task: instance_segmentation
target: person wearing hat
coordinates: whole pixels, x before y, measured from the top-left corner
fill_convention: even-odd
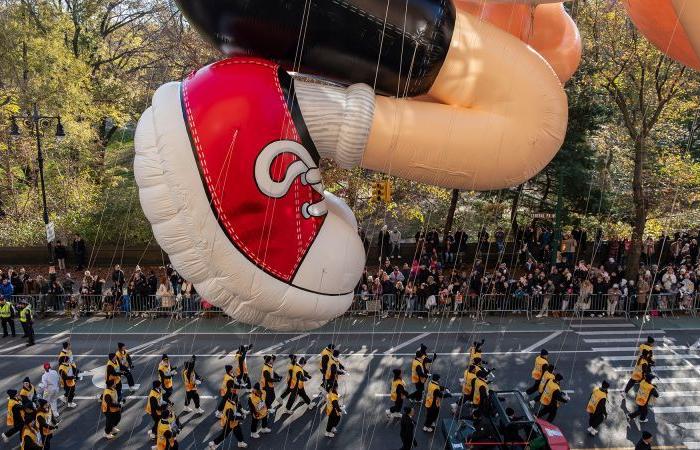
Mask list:
[[[193,411],[197,414],[203,414],[204,410],[200,406],[200,399],[197,386],[201,384],[202,380],[195,370],[196,357],[193,354],[192,360],[185,362],[182,374],[186,397],[185,398],[185,402],[184,411],[191,412]],[[194,410],[189,406],[191,401],[194,405]]]
[[[637,406],[637,410],[627,416],[630,421],[640,416],[640,423],[644,423],[648,421],[647,417],[649,405],[652,404],[659,395],[655,385],[651,383],[655,377],[648,372],[640,383],[635,400]]]
[[[620,394],[623,398],[627,395],[634,385],[638,385],[644,378],[646,374],[651,372],[651,367],[652,363],[651,358],[651,351],[645,348],[637,359],[630,378],[627,383],[624,389]]]
[[[426,418],[423,431],[428,432],[433,432],[435,424],[438,418],[442,399],[451,396],[450,391],[443,386],[439,384],[440,378],[441,378],[439,374],[433,374],[431,379],[427,385],[424,403],[426,410]]]
[[[3,338],[7,337],[11,334],[12,337],[16,337],[16,334],[14,318],[15,312],[14,307],[10,301],[2,294],[0,294],[0,322],[2,323],[3,333]],[[8,334],[8,327],[10,332]]]
[[[8,397],[7,406],[7,411],[6,424],[8,428],[1,436],[5,443],[9,442],[9,438],[21,431],[23,425],[22,404],[22,399],[14,388],[6,391]]]
[[[286,385],[284,390],[280,396],[279,403],[282,404],[282,400],[286,399],[296,387],[297,382],[295,368],[297,364],[297,356],[293,354],[289,354],[289,363],[287,367]],[[282,414],[286,413],[282,410]]]
[[[114,439],[114,434],[120,431],[117,427],[121,419],[121,405],[116,391],[114,388],[114,382],[111,378],[106,381],[106,386],[101,396],[101,410],[105,417],[105,421],[104,438],[109,439]]]
[[[62,347],[59,353],[58,357],[59,363],[61,358],[62,357],[67,357],[69,363],[75,367],[75,374],[79,373],[72,350],[71,343],[67,341],[62,343]]]
[[[269,411],[265,401],[266,394],[262,390],[259,383],[255,383],[249,397],[248,401],[251,413],[252,413],[251,430],[251,438],[260,438],[259,433],[268,433],[272,431],[268,426],[268,415]],[[261,423],[262,428],[258,428]]]
[[[649,359],[652,360],[653,358],[653,351],[655,340],[652,336],[648,336],[646,342],[640,344],[639,349],[639,354],[641,355],[645,352],[643,351],[648,351],[649,355]]]
[[[560,385],[563,379],[562,375],[557,373],[554,378],[547,383],[543,390],[540,400],[540,410],[536,417],[545,418],[548,422],[552,423],[556,416],[560,404],[568,402],[568,398],[562,391]]]
[[[155,379],[152,383],[152,388],[149,393],[145,408],[145,413],[149,415],[153,421],[153,426],[148,431],[148,438],[155,439],[157,431],[158,423],[160,419],[160,414],[162,398],[161,382]]]
[[[54,423],[52,419],[52,415],[48,404],[45,400],[40,399],[36,414],[36,425],[41,437],[43,449],[50,450],[51,440],[53,436],[54,430],[58,428]]]
[[[32,412],[32,418],[28,420],[28,415],[25,411],[25,422],[21,432],[21,450],[43,450],[44,447],[42,443],[41,435],[37,426],[37,425]]]
[[[339,350],[335,349],[332,354],[329,358],[324,375],[324,381],[327,392],[332,385],[338,382],[339,376],[345,374],[344,366],[340,363],[339,356],[340,355]]]
[[[260,384],[266,395],[265,400],[268,409],[274,412],[274,404],[276,399],[275,388],[275,384],[283,379],[274,370],[274,363],[277,358],[273,355],[264,355],[264,363],[261,372]]]
[[[609,384],[607,381],[603,381],[600,387],[595,387],[593,390],[586,408],[589,415],[589,426],[587,430],[591,436],[595,436],[598,432],[598,428],[607,417],[607,409],[606,411]]]
[[[238,397],[234,392],[226,398],[223,412],[220,418],[220,423],[222,430],[220,434],[214,439],[208,443],[208,449],[215,449],[227,438],[229,434],[233,433],[237,440],[239,448],[246,448],[248,446],[244,439],[240,425],[240,421],[244,419],[244,417],[238,410]],[[230,386],[233,386],[233,381],[229,380]]]
[[[641,438],[637,443],[635,446],[635,450],[650,450],[652,449],[651,444],[653,437],[651,433],[647,431],[643,431],[642,434]]]
[[[326,399],[326,406],[325,411],[327,418],[327,422],[325,436],[329,438],[334,438],[337,431],[337,427],[340,423],[341,417],[344,412],[343,408],[339,402],[340,398],[337,391],[338,387],[337,383],[333,383],[329,388]]]
[[[125,344],[121,342],[117,344],[117,350],[115,353],[119,367],[120,374],[122,377],[126,377],[128,386],[131,391],[135,391],[135,384],[134,379],[132,373],[134,366],[132,359],[127,349]]]
[[[58,372],[61,378],[61,385],[64,389],[64,400],[68,408],[75,408],[77,405],[73,401],[75,394],[77,373],[77,369],[74,364],[70,362],[67,356],[61,356],[59,359],[59,363]]]
[[[35,345],[34,339],[33,318],[31,307],[26,300],[20,300],[18,304],[20,308],[19,313],[19,320],[24,332],[24,337],[28,338],[27,346],[31,346]]]
[[[37,393],[35,388],[30,381],[29,377],[25,377],[22,384],[19,394],[23,403],[27,402],[31,403],[35,403],[37,399]]]
[[[400,428],[400,436],[402,444],[401,450],[410,450],[418,445],[415,436],[415,429],[416,423],[414,418],[415,416],[415,410],[410,407],[403,408],[403,413],[401,417]]]
[[[105,367],[105,381],[112,381],[112,385],[117,394],[118,401],[120,402],[124,401],[122,391],[121,372],[119,367],[119,363],[115,353],[109,353],[107,363]]]
[[[485,341],[483,338],[481,341],[474,341],[472,346],[469,349],[469,360],[468,365],[472,365],[474,363],[474,359],[477,358],[481,358],[482,354],[482,346],[484,345]]]
[[[425,388],[425,384],[429,375],[426,365],[426,361],[430,361],[422,349],[419,349],[416,353],[411,365],[411,381],[414,386],[414,391],[408,396],[412,400],[418,402],[422,400],[423,395]]]
[[[488,377],[488,371],[481,369],[479,369],[476,374],[476,378],[474,381],[472,396],[472,404],[482,415],[486,416],[490,409],[488,398],[489,394]]]
[[[179,446],[176,439],[177,431],[178,430],[175,416],[170,411],[166,405],[162,405],[160,413],[160,417],[156,429],[156,443],[155,450],[177,449]]]
[[[225,365],[225,371],[221,385],[219,390],[220,396],[219,401],[217,405],[217,410],[215,413],[215,418],[221,418],[223,413],[227,398],[231,394],[237,394],[237,390],[235,388],[235,378],[232,365]],[[229,386],[229,381],[230,383],[230,389]]]
[[[402,377],[402,372],[400,368],[393,369],[393,378],[391,382],[390,393],[390,398],[395,404],[385,411],[388,418],[393,417],[402,417],[403,403],[404,399],[407,398],[408,394],[405,383]]]
[[[50,363],[46,362],[43,366],[44,371],[39,388],[43,390],[42,395],[43,399],[49,403],[54,419],[59,420],[58,404],[58,400],[60,396],[60,388],[61,378],[57,371],[51,367]]]
[[[536,357],[533,369],[531,373],[531,376],[534,381],[533,385],[525,391],[528,396],[538,391],[542,377],[544,373],[544,368],[545,364],[548,364],[548,351],[545,349],[541,349],[540,354]]]
[[[474,387],[477,377],[476,373],[480,370],[476,364],[470,364],[464,372],[463,377],[460,381],[462,382],[462,394],[456,403],[452,403],[451,406],[453,413],[460,411],[460,416],[462,408],[468,403],[471,403],[473,399],[473,393]],[[480,358],[476,359],[480,361]]]
[[[328,366],[328,362],[332,356],[335,349],[335,344],[330,343],[321,351],[320,355],[321,359],[320,360],[321,384],[323,389],[326,390],[325,383],[325,374]]]
[[[253,348],[253,343],[248,345],[240,345],[234,355],[234,374],[237,380],[237,384],[247,389],[251,389],[251,381],[249,376],[246,358],[247,352]]]
[[[176,367],[172,366],[169,361],[169,358],[167,354],[163,354],[157,370],[163,391],[163,402],[170,403],[170,398],[173,392],[173,376],[177,374]]]
[[[292,370],[292,376],[287,387],[290,389],[290,394],[284,409],[281,414],[291,413],[299,405],[294,405],[297,397],[301,398],[300,406],[303,402],[308,410],[316,405],[311,403],[311,400],[305,390],[305,383],[311,379],[311,375],[303,368],[306,363],[306,359],[302,357],[296,361]]]

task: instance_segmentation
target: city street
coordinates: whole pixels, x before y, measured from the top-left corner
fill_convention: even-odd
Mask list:
[[[307,390],[311,396],[319,392],[318,352],[333,341],[342,352],[342,361],[349,373],[342,378],[340,390],[348,413],[341,422],[337,436],[331,440],[324,437],[325,419],[320,408],[279,418],[272,426],[273,432],[256,440],[249,438],[250,419],[243,424],[244,433],[252,449],[300,449],[337,448],[388,449],[400,447],[398,419],[387,420],[383,411],[389,406],[389,382],[392,368],[402,367],[405,381],[410,382],[410,359],[421,342],[439,354],[433,368],[453,392],[460,392],[459,380],[464,372],[470,341],[485,338],[484,358],[497,372],[491,389],[526,389],[534,356],[544,346],[564,379],[562,386],[572,399],[562,407],[554,423],[562,429],[574,449],[631,449],[641,433],[638,423],[627,423],[623,411],[634,406],[633,397],[621,402],[620,391],[628,377],[638,343],[649,335],[656,337],[657,382],[661,396],[643,429],[654,432],[656,445],[669,449],[700,449],[700,354],[687,348],[700,337],[700,330],[688,319],[661,319],[644,325],[619,319],[554,319],[535,321],[491,316],[487,324],[459,319],[376,319],[345,316],[316,331],[305,333],[275,333],[234,323],[229,318],[176,320],[139,318],[130,320],[93,318],[72,322],[58,318],[38,322],[37,346],[27,350],[19,339],[0,340],[0,389],[17,388],[25,375],[38,385],[44,361],[55,362],[61,343],[70,337],[78,365],[86,374],[77,387],[78,409],[63,411],[61,424],[53,441],[54,448],[150,449],[146,433],[151,420],[144,412],[145,398],[162,353],[169,353],[172,363],[179,367],[194,354],[198,355],[197,372],[205,379],[199,390],[206,415],[183,414],[184,431],[179,437],[181,449],[203,449],[220,427],[212,412],[225,364],[231,364],[233,351],[240,343],[255,344],[248,359],[251,377],[258,380],[263,354],[278,354],[277,371],[284,376],[288,353],[311,356],[307,369],[314,377]],[[106,354],[115,350],[117,342],[127,343],[136,363],[134,374],[139,387],[126,404],[118,438],[110,443],[101,438],[104,422],[95,399],[100,391],[94,384],[103,381]],[[605,378],[611,383],[609,417],[595,438],[588,436],[585,406],[592,387]],[[443,448],[444,440],[437,432],[435,436],[417,431],[418,448]],[[183,407],[184,391],[178,375],[174,395],[177,411]],[[443,404],[442,416],[449,416],[449,400]],[[417,421],[422,429],[424,417],[422,413]]]

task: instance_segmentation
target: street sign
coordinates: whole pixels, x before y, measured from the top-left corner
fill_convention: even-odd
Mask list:
[[[55,229],[54,224],[53,222],[49,222],[46,226],[46,230],[47,242],[50,243],[54,241],[55,239]]]

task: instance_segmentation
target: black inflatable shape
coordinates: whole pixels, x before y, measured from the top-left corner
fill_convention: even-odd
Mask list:
[[[276,61],[288,70],[303,72],[346,84],[362,82],[374,87],[379,93],[395,96],[414,96],[426,93],[434,81],[447,54],[455,21],[455,8],[451,0],[176,0],[189,21],[211,40],[228,56],[241,55],[255,55]]]

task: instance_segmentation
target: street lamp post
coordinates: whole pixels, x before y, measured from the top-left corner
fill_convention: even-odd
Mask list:
[[[43,218],[47,232],[47,247],[49,259],[49,264],[53,266],[53,252],[52,241],[48,238],[49,219],[45,187],[44,174],[44,161],[41,142],[41,131],[42,127],[46,126],[52,121],[56,119],[57,123],[55,137],[59,141],[65,137],[65,133],[63,127],[60,116],[44,116],[39,113],[36,103],[34,103],[32,112],[21,116],[11,116],[12,121],[10,131],[10,136],[17,139],[20,135],[18,120],[24,123],[24,125],[35,133],[37,150],[37,156],[39,171],[43,210]]]

